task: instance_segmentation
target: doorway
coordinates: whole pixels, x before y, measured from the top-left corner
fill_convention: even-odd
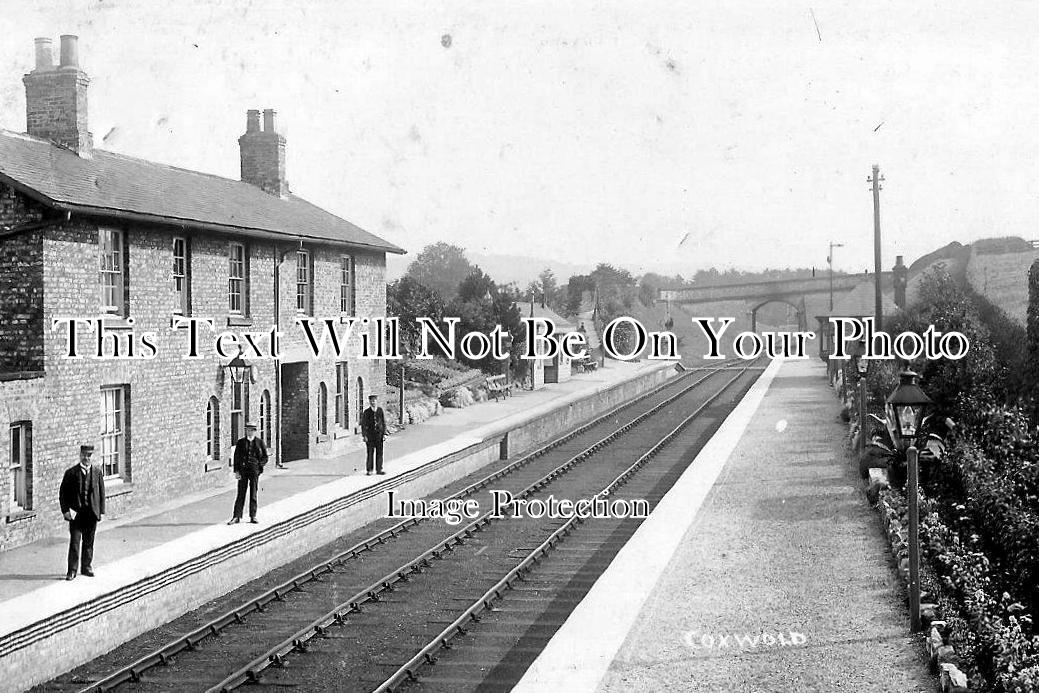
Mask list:
[[[280,413],[279,419],[281,428],[282,456],[284,462],[308,458],[310,437],[309,404],[309,362],[282,363],[280,388],[281,392]]]

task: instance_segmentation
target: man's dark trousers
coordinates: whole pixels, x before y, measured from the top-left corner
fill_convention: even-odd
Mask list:
[[[383,443],[386,431],[385,416],[382,409],[369,407],[362,411],[360,422],[363,437],[367,446],[366,469],[369,474],[373,469],[373,456],[375,459],[375,469],[377,473],[382,473],[383,461]]]
[[[70,536],[70,541],[68,553],[68,574],[75,574],[82,566],[82,572],[88,573],[92,571],[92,562],[96,529],[98,522],[96,517],[89,509],[77,512],[73,520],[69,522]],[[80,553],[80,547],[82,543],[82,557]]]
[[[243,437],[236,444],[234,455],[233,470],[235,474],[239,475],[237,493],[233,514],[234,519],[241,519],[245,501],[246,490],[248,489],[250,500],[250,519],[255,520],[257,512],[257,502],[258,480],[268,459],[267,447],[258,436],[251,439]]]
[[[68,554],[68,574],[74,576],[79,570],[81,562],[83,573],[91,573],[96,525],[105,511],[105,492],[103,474],[99,468],[90,465],[84,473],[82,465],[78,464],[65,471],[59,490],[59,501],[62,514],[73,514],[69,524],[70,538]]]
[[[376,438],[369,438],[366,444],[367,448],[366,467],[367,472],[373,471],[373,456],[375,460],[375,470],[377,473],[382,472],[383,464],[383,446],[384,440],[381,436]]]
[[[234,507],[233,517],[241,519],[243,512],[247,489],[249,494],[249,510],[250,518],[256,518],[258,508],[257,497],[259,474],[253,474],[243,471],[238,481],[237,495]]]

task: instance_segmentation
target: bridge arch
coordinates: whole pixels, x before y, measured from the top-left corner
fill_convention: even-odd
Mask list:
[[[777,296],[766,298],[757,302],[751,310],[751,315],[752,331],[757,332],[757,311],[768,304],[777,303],[782,303],[794,309],[797,317],[798,330],[803,331],[807,330],[807,325],[805,305],[803,297],[798,305],[789,299],[781,296]]]

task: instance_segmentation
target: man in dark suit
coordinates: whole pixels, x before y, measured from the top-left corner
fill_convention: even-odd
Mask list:
[[[242,517],[247,489],[249,494],[249,511],[251,523],[258,523],[257,516],[257,502],[258,480],[268,459],[267,449],[263,441],[256,436],[257,426],[251,422],[246,424],[246,436],[237,442],[234,454],[233,470],[238,481],[237,494],[232,518],[227,524],[234,524],[240,522]]]
[[[361,415],[361,426],[362,436],[366,444],[367,451],[366,462],[367,476],[373,472],[373,455],[375,459],[375,470],[378,475],[386,474],[383,470],[383,447],[386,430],[385,416],[382,408],[377,406],[377,395],[369,395],[369,407],[364,410]]]
[[[95,447],[91,445],[81,445],[80,450],[80,463],[65,470],[59,491],[59,504],[65,520],[69,523],[70,538],[66,580],[73,580],[79,572],[88,577],[94,577],[92,564],[96,526],[100,522],[105,511],[105,491],[103,473],[99,468],[91,464],[91,458]],[[82,559],[79,553],[82,546]]]

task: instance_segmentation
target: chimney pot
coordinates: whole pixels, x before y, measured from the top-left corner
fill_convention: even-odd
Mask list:
[[[78,36],[74,35],[62,35],[60,38],[60,67],[65,68],[79,68],[78,53]]]
[[[40,71],[45,71],[53,69],[52,40],[46,37],[39,37],[35,39],[35,70]]]
[[[263,114],[264,125],[263,128],[264,132],[271,133],[276,132],[275,125],[276,111],[272,109],[264,109]]]
[[[260,111],[257,109],[249,109],[247,112],[247,124],[246,133],[260,132]]]

